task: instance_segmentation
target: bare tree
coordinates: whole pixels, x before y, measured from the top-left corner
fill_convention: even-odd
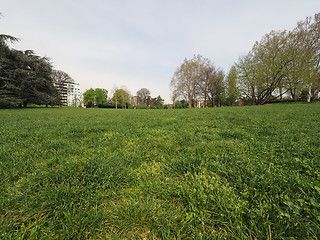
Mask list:
[[[184,58],[184,62],[177,69],[171,81],[170,85],[172,92],[172,96],[174,101],[180,98],[185,99],[188,103],[190,108],[192,108],[192,102],[196,102],[199,91],[199,76],[200,64],[198,60],[202,58],[200,55],[198,55],[189,60]]]
[[[70,75],[60,70],[52,70],[52,78],[57,82],[74,82],[74,80],[69,76]]]
[[[56,104],[67,104],[67,98],[68,90],[67,83],[74,83],[74,80],[66,73],[60,70],[52,70],[51,75],[52,80],[53,78],[53,83],[56,88],[59,95],[59,97]]]
[[[175,102],[176,100],[183,99],[187,101],[190,109],[192,107],[192,103],[196,103],[199,99],[204,100],[204,106],[207,107],[207,100],[211,100],[213,102],[212,106],[214,106],[214,100],[219,93],[222,89],[221,85],[224,75],[222,70],[216,68],[210,60],[199,55],[195,55],[191,60],[185,59],[181,65],[176,71],[171,81],[170,85],[172,92],[173,101]]]
[[[142,88],[138,91],[137,92],[138,102],[139,106],[140,104],[145,105],[149,105],[148,102],[148,101],[150,98],[150,91],[146,88]]]
[[[207,107],[207,100],[211,101],[210,102],[211,107],[215,107],[215,99],[218,99],[222,90],[223,90],[223,85],[224,73],[222,69],[218,68],[214,67],[216,66],[208,59],[206,58],[203,58],[199,59],[200,64],[199,67],[200,68],[198,82],[200,89],[200,93],[199,91],[200,96],[204,101],[204,107]]]

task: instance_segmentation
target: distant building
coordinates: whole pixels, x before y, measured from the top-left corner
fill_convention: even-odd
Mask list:
[[[65,81],[58,81],[55,80],[54,79],[53,84],[56,88],[58,92],[59,96],[59,100],[57,102],[58,105],[62,105],[67,106],[67,97],[68,99],[67,90],[67,82]]]
[[[53,84],[57,89],[60,97],[59,100],[58,104],[60,105],[67,106],[73,106],[78,107],[81,105],[82,99],[80,85],[72,80],[56,81],[56,79],[53,83]]]
[[[174,104],[167,104],[168,108],[169,109],[173,109],[174,108]]]
[[[79,107],[81,104],[81,98],[82,100],[80,85],[78,83],[70,82],[67,85],[67,106],[72,106]]]
[[[137,96],[133,96],[132,98],[131,96],[130,103],[131,105],[135,106],[139,105],[141,101],[139,97]]]
[[[205,100],[201,99],[199,100],[195,100],[194,107],[195,108],[204,108],[205,102]]]

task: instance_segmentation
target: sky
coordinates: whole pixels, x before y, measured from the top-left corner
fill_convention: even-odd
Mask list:
[[[80,86],[83,92],[90,88],[103,88],[109,90],[109,97],[116,88],[125,88],[134,96],[140,88],[149,88],[152,97],[161,96],[167,104],[171,102],[170,82],[173,75],[185,58],[191,59],[195,53],[210,59],[218,67],[222,68],[227,74],[231,66],[242,56],[248,53],[255,42],[260,40],[263,35],[273,30],[292,30],[298,22],[320,11],[320,0],[181,0],[27,0],[0,0],[0,11],[2,15],[0,22],[0,33],[18,37],[21,41],[9,46],[21,50],[33,49],[37,55],[49,57],[55,69],[61,70],[69,74]]]

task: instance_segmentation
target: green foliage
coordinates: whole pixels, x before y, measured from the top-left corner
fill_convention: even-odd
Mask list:
[[[180,101],[176,101],[174,104],[174,108],[178,109],[183,107],[182,103]]]
[[[111,109],[47,108],[22,109],[18,111],[10,109],[0,111],[0,227],[0,237],[6,239],[183,239],[318,239],[320,235],[320,161],[319,130],[320,102],[308,104],[275,104],[235,108],[193,109],[147,111],[141,110],[118,111]]]
[[[5,35],[0,35],[0,103],[0,108],[23,106],[27,106],[29,103],[34,104],[43,105],[55,104],[57,97],[57,92],[52,83],[51,73],[52,69],[51,64],[47,58],[35,55],[33,51],[29,50],[25,51],[19,51],[14,49],[10,49],[6,43],[6,41],[16,41],[17,39],[11,36]]]
[[[90,89],[85,92],[84,92],[83,96],[84,100],[84,105],[85,103],[86,107],[91,107],[95,106],[102,107],[108,103],[107,99],[108,97],[108,92],[106,89],[96,88],[97,89],[90,88]]]
[[[128,108],[133,109],[149,109],[151,108],[145,105],[138,105],[136,106],[131,106]]]
[[[293,100],[297,100],[299,95],[303,93],[304,89],[308,89],[305,98],[308,102],[317,98],[320,91],[320,69],[319,60],[320,44],[318,40],[320,31],[320,14],[316,14],[313,18],[308,18],[303,22],[299,22],[296,28],[291,31],[272,31],[262,37],[261,41],[255,43],[251,51],[245,56],[240,58],[237,63],[238,83],[242,98],[249,101],[254,104],[264,104],[290,94]]]
[[[239,92],[237,86],[237,76],[236,67],[234,66],[232,66],[226,79],[226,86],[227,84],[226,91],[227,89],[226,98],[226,105],[232,106],[232,105],[236,103],[236,102],[239,98]]]
[[[88,107],[92,107],[94,105],[95,101],[95,90],[92,88],[90,88],[90,89],[84,92],[83,97],[84,104]]]
[[[95,97],[96,103],[98,106],[101,105],[105,105],[107,102],[108,95],[108,91],[106,89],[96,88],[95,91]]]
[[[113,95],[113,96],[112,100],[114,104],[116,104],[117,107],[123,108],[127,108],[129,105],[130,95],[126,90],[122,89],[117,89]]]
[[[164,101],[164,98],[163,100],[159,94],[158,98],[157,96],[153,104],[153,106],[161,107],[163,105]]]
[[[184,108],[188,108],[188,102],[183,100],[181,101],[176,101],[174,105],[174,108],[179,109]]]

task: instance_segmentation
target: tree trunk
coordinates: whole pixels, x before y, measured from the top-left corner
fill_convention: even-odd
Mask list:
[[[296,89],[294,88],[290,90],[291,96],[294,102],[295,101],[297,100],[296,92]]]
[[[317,99],[317,98],[319,94],[319,90],[315,89],[313,89],[312,92],[311,101],[312,101],[316,99]]]
[[[205,92],[204,104],[204,108],[208,107],[207,106],[207,94]]]
[[[311,85],[310,85],[308,90],[307,101],[308,102],[312,101],[311,100]]]
[[[215,101],[214,96],[211,100],[212,104],[212,107],[215,107]]]

